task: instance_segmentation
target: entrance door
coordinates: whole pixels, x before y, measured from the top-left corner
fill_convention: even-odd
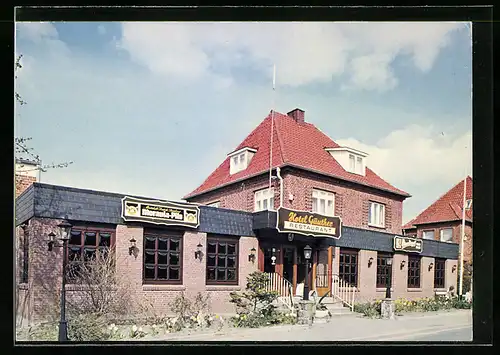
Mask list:
[[[283,277],[293,285],[294,283],[294,256],[295,248],[291,247],[284,247],[283,250],[283,258],[282,262],[283,268]]]
[[[317,263],[316,270],[316,291],[320,297],[326,294],[330,288],[331,283],[330,278],[330,271],[332,267],[331,262],[331,256],[332,248],[323,248],[316,251],[317,255],[316,256]]]

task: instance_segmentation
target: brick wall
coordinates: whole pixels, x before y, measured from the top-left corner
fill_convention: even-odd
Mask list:
[[[213,312],[221,314],[231,314],[235,312],[234,305],[229,302],[229,292],[245,289],[248,274],[257,270],[258,262],[253,263],[247,260],[251,248],[259,249],[256,237],[235,237],[239,242],[239,273],[238,278],[239,284],[235,286],[207,286],[205,280],[205,256],[200,260],[194,258],[194,252],[198,243],[203,245],[203,253],[206,254],[207,237],[205,233],[198,233],[194,231],[185,232],[183,236],[183,281],[182,285],[159,285],[143,284],[142,276],[143,250],[143,226],[137,226],[117,225],[115,237],[116,267],[120,279],[127,282],[121,286],[126,287],[129,291],[132,302],[131,307],[139,312],[142,305],[154,310],[155,314],[171,314],[170,303],[183,292],[191,299],[199,292],[210,295],[210,304]],[[52,231],[57,233],[60,220],[41,218],[32,218],[29,223],[30,239],[30,255],[29,284],[19,285],[17,295],[19,300],[17,310],[17,314],[24,314],[30,323],[51,317],[58,317],[62,266],[62,248],[54,248],[52,252],[47,251],[47,235]],[[75,286],[67,284],[67,296],[68,302],[75,301],[83,295]],[[129,254],[130,240],[133,236],[139,251],[137,258]],[[16,275],[20,273],[17,269]]]
[[[16,173],[15,180],[16,198],[30,186],[35,182],[36,182],[36,178],[32,176],[24,175],[17,175]]]
[[[350,184],[311,173],[295,169],[282,173],[284,184],[284,190],[283,203],[284,207],[292,209],[311,211],[312,207],[312,192],[313,188],[321,189],[335,193],[335,214],[341,217],[344,225],[348,226],[400,234],[402,226],[402,213],[403,199],[394,195],[371,189],[354,184]],[[267,188],[269,183],[268,174],[242,182],[190,199],[188,201],[203,204],[220,201],[220,207],[253,212],[254,208],[254,192],[260,189]],[[379,228],[368,226],[368,210],[370,201],[378,202],[385,205],[385,228]],[[279,208],[280,192],[279,182],[276,178],[273,182],[275,197],[275,208]],[[290,192],[294,197],[293,202],[288,199]]]

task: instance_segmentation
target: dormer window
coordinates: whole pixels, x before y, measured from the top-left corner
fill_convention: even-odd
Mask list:
[[[472,199],[468,199],[467,201],[466,199],[466,203],[465,207],[466,209],[470,209],[472,206]]]
[[[249,163],[256,151],[255,149],[247,148],[243,148],[229,154],[230,158],[230,175],[234,174],[244,170],[248,167]]]
[[[348,172],[360,175],[365,175],[366,160],[367,154],[363,152],[347,147],[341,147],[337,148],[325,148],[340,165]]]

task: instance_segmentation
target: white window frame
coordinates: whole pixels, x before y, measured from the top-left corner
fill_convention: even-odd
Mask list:
[[[443,228],[441,229],[440,230],[440,241],[443,242],[452,243],[453,241],[453,228]],[[443,240],[443,233],[445,231],[451,231],[451,236],[450,240]]]
[[[369,210],[370,208],[369,215],[369,221],[368,225],[374,227],[385,228],[385,205],[381,203],[370,201]],[[376,220],[377,212],[377,208],[379,209],[378,214],[378,220]]]
[[[468,199],[467,201],[466,199],[466,204],[465,208],[467,209],[471,209],[472,205],[472,199]]]
[[[312,212],[328,216],[335,216],[335,193],[318,189],[312,189]],[[323,202],[323,210],[322,207],[321,202]]]
[[[264,189],[258,190],[254,192],[254,212],[265,211],[265,210],[274,211],[274,188],[268,189],[270,188],[266,188]],[[263,206],[265,205],[266,207]]]
[[[207,206],[212,207],[214,207],[219,208],[220,206],[220,201],[217,201],[207,204]]]
[[[430,240],[434,240],[435,238],[435,231],[433,230],[424,230],[422,233],[422,239]],[[426,238],[426,233],[432,233],[432,238]]]
[[[364,175],[364,157],[361,156],[353,153],[349,153],[348,158],[349,170],[347,171],[360,175]]]

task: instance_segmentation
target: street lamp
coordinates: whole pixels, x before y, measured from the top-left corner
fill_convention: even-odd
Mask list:
[[[309,276],[308,278],[309,270],[309,260],[311,259],[312,249],[308,244],[304,248],[305,268],[305,278],[304,287],[303,300],[309,300]]]
[[[48,248],[49,251],[52,251],[53,247],[62,247],[63,249],[62,283],[61,289],[60,308],[59,336],[59,342],[63,342],[68,341],[67,330],[67,323],[65,315],[66,305],[65,287],[66,283],[67,255],[67,244],[70,238],[69,234],[72,226],[69,222],[63,220],[58,226],[61,231],[61,237],[59,238],[62,242],[62,245],[55,245],[55,236],[56,236],[53,232],[49,233]]]
[[[388,277],[386,284],[387,285],[386,290],[386,299],[390,299],[391,297],[392,278],[392,264],[393,260],[392,258],[388,258],[387,261],[387,265],[389,266],[389,270]]]

